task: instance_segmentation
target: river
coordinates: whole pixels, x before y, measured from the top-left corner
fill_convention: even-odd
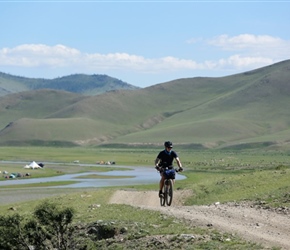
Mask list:
[[[107,172],[91,172],[72,174],[66,174],[59,176],[40,178],[15,179],[11,179],[4,181],[0,181],[0,186],[15,185],[24,184],[43,183],[47,182],[70,181],[77,181],[77,183],[59,186],[53,186],[50,188],[79,188],[100,187],[123,186],[143,184],[149,184],[158,183],[160,179],[159,173],[152,167],[136,166],[137,167],[127,166],[119,166],[113,165],[114,169],[117,167],[129,169],[130,170],[111,170]],[[85,179],[79,177],[93,174],[111,176],[110,178],[99,179],[95,178],[91,179],[89,178]],[[179,180],[185,179],[186,177],[180,174],[176,174],[176,179]],[[98,167],[101,165],[89,164],[78,164],[81,166],[94,166]],[[1,163],[24,163],[22,162],[7,162],[1,161]],[[50,164],[61,164],[57,163],[46,162],[45,165]],[[115,176],[117,178],[111,178]],[[119,177],[126,176],[123,178]],[[108,165],[108,170],[110,167]]]

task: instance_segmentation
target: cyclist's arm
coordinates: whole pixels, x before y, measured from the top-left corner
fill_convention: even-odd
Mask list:
[[[157,158],[155,160],[155,167],[159,167],[159,162],[160,164],[161,159]]]
[[[177,164],[180,170],[181,169],[182,171],[183,167],[182,169],[182,164],[179,158],[180,157],[176,157],[175,159]]]

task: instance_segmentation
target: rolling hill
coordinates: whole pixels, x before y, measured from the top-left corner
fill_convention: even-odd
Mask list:
[[[62,91],[47,89],[36,90],[6,95],[0,98],[0,145],[127,145],[159,145],[165,140],[170,140],[181,146],[202,148],[251,147],[288,145],[290,141],[290,59],[270,66],[239,74],[224,77],[214,78],[202,77],[179,79],[145,88],[131,91],[125,90],[117,90],[93,96],[88,96]]]
[[[77,74],[51,79],[28,78],[16,76],[0,72],[0,97],[8,94],[17,93],[24,91],[44,89],[51,89],[60,90],[87,95],[96,95],[104,93],[109,91],[123,89],[129,90],[138,89],[138,87],[134,86],[112,77],[105,75],[93,75]]]

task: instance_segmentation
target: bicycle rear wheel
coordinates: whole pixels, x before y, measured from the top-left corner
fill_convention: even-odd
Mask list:
[[[166,188],[166,193],[165,197],[166,203],[169,207],[172,203],[173,197],[173,183],[171,179],[168,179],[166,185],[167,183],[165,190]]]

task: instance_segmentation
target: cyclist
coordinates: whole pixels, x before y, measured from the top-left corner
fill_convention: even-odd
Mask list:
[[[161,180],[160,178],[159,189],[159,197],[163,195],[162,191],[164,184],[165,177],[163,172],[166,168],[171,169],[173,169],[173,160],[175,159],[176,162],[179,168],[178,171],[182,171],[183,170],[181,161],[180,160],[177,154],[173,149],[172,151],[173,146],[171,141],[166,141],[164,144],[165,150],[163,150],[160,152],[155,160],[155,168],[160,172]]]

